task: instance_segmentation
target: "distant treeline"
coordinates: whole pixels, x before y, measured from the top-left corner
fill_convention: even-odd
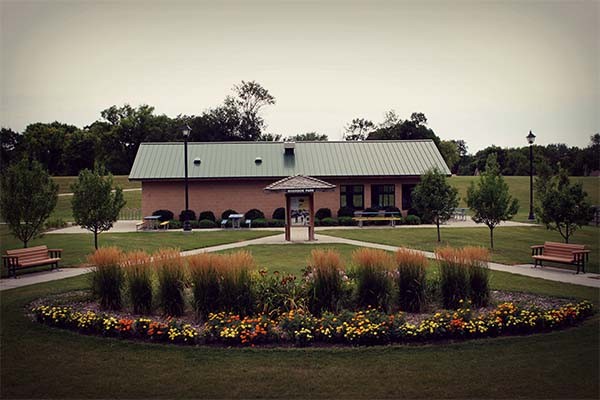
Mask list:
[[[153,106],[143,105],[136,108],[129,105],[112,106],[100,112],[101,118],[82,128],[60,122],[44,123],[31,123],[21,134],[5,127],[0,130],[1,153],[0,165],[3,169],[9,164],[25,157],[38,160],[53,175],[76,175],[84,168],[91,169],[95,162],[102,164],[115,175],[124,175],[129,173],[139,146],[143,142],[166,142],[183,141],[182,129],[188,125],[191,129],[189,141],[237,141],[328,140],[328,136],[313,131],[284,137],[280,134],[266,133],[266,124],[260,113],[263,107],[276,104],[275,98],[257,82],[243,82],[233,87],[233,94],[226,97],[221,105],[206,110],[197,115],[179,115],[173,118],[163,115],[155,115]],[[461,175],[472,175],[484,169],[488,154],[495,152],[503,175],[529,175],[529,150],[527,146],[516,148],[503,148],[491,146],[470,155],[465,140],[441,140],[432,129],[427,126],[427,119],[424,114],[415,112],[406,120],[400,119],[395,111],[388,111],[382,122],[377,124],[363,118],[355,118],[345,126],[344,140],[390,140],[431,139],[435,142],[452,172]],[[546,163],[556,172],[559,165],[568,170],[571,175],[588,175],[600,169],[600,134],[594,134],[587,148],[569,147],[564,144],[553,144],[545,146],[534,145],[535,163]]]

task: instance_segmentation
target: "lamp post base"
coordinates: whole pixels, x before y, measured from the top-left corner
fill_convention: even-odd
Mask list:
[[[530,213],[528,217],[528,220],[531,221],[535,221],[535,217],[533,213]]]
[[[191,233],[192,231],[192,229],[191,224],[189,220],[186,220],[183,225],[183,232],[186,233]]]

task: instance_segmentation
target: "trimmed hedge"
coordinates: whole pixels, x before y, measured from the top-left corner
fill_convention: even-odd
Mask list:
[[[211,211],[202,211],[199,215],[198,220],[200,221],[205,220],[209,220],[213,222],[216,222],[216,218],[214,213]]]
[[[339,225],[338,220],[339,219],[331,218],[324,218],[320,220],[320,226],[337,226]]]
[[[326,218],[330,218],[332,217],[332,213],[330,209],[328,208],[320,208],[315,214],[315,218],[320,220]]]
[[[169,210],[165,210],[161,209],[162,210],[157,210],[152,213],[153,216],[160,216],[160,222],[164,222],[166,221],[173,220],[174,216],[173,212]]]
[[[207,219],[203,219],[198,222],[199,229],[205,229],[216,228],[217,226],[217,225],[214,221]]]
[[[257,209],[250,209],[244,214],[245,219],[249,219],[253,221],[257,219],[265,219],[265,215],[264,214],[261,210]]]
[[[353,217],[354,215],[354,209],[350,207],[341,207],[337,212],[337,217]]]
[[[275,209],[272,215],[272,219],[275,220],[285,220],[285,208],[281,207]]]
[[[228,209],[224,211],[223,212],[221,215],[221,219],[228,219],[229,215],[232,214],[238,214],[238,212],[232,209]]]
[[[179,219],[181,222],[185,222],[187,215],[187,220],[191,221],[190,222],[194,221],[197,222],[196,219],[196,215],[194,211],[192,210],[182,210],[179,216]]]

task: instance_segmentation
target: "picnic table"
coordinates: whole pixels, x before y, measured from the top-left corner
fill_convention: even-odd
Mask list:
[[[244,214],[230,214],[228,217],[229,221],[230,219],[232,223],[232,228],[237,229],[239,229],[242,218],[244,218]]]
[[[452,217],[454,220],[458,220],[465,221],[467,217],[467,208],[455,208],[453,212]]]
[[[156,215],[151,215],[153,216],[146,216],[142,219],[144,219],[145,227],[147,229],[154,229],[152,230],[158,229],[159,224],[160,220],[160,216]]]

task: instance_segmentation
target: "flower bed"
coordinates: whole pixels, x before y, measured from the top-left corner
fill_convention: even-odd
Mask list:
[[[36,320],[47,325],[76,331],[87,334],[127,339],[134,339],[190,345],[213,343],[229,346],[251,346],[269,344],[286,344],[300,346],[322,343],[326,344],[373,345],[396,343],[429,342],[441,340],[458,340],[516,334],[528,334],[553,330],[575,325],[595,313],[591,302],[584,301],[576,304],[569,304],[545,310],[520,307],[511,302],[501,303],[495,308],[477,315],[472,312],[469,301],[453,312],[438,312],[418,322],[407,322],[403,313],[389,314],[371,308],[354,312],[346,311],[336,314],[325,312],[319,318],[307,312],[291,310],[274,319],[263,314],[243,317],[232,313],[211,313],[204,324],[197,326],[177,320],[156,321],[146,317],[128,318],[88,311],[80,311],[70,306],[39,305],[32,308],[31,312]]]

